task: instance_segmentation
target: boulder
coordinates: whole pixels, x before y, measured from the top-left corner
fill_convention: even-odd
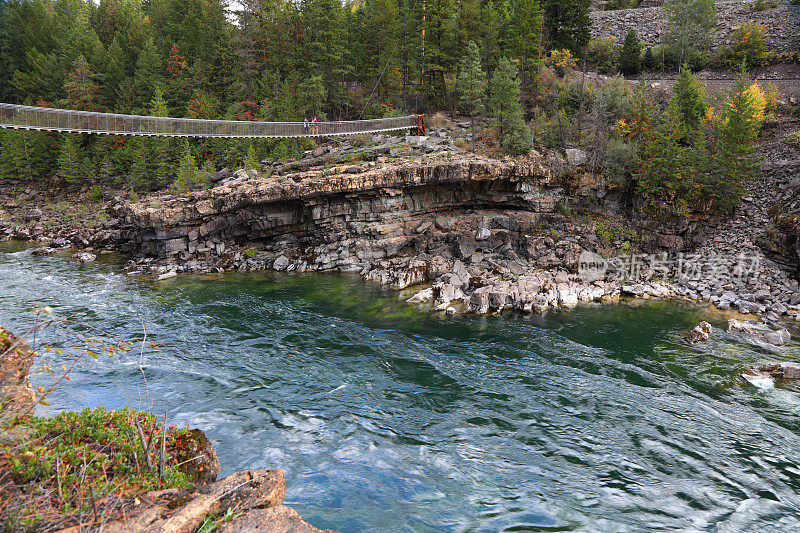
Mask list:
[[[273,264],[273,269],[279,271],[283,271],[287,269],[290,262],[286,256],[282,255],[277,258]]]
[[[433,288],[427,288],[418,292],[406,301],[409,303],[422,303],[427,302],[433,299]]]
[[[200,429],[191,429],[187,434],[176,436],[176,442],[178,453],[176,458],[179,464],[179,470],[184,472],[192,482],[204,484],[215,482],[220,472],[221,467],[216,453],[211,443]]]
[[[71,258],[73,262],[84,263],[94,262],[96,259],[96,255],[88,252],[81,251],[73,254]]]
[[[254,509],[229,521],[224,522],[216,532],[221,533],[324,533],[330,532],[334,530],[321,530],[306,522],[293,508],[283,505],[262,509]]]
[[[684,337],[686,341],[692,344],[709,340],[713,327],[706,321],[702,321],[691,330],[685,333]]]
[[[589,156],[587,152],[580,149],[572,148],[570,149],[566,149],[566,155],[567,161],[570,166],[575,166],[586,165],[589,161]]]

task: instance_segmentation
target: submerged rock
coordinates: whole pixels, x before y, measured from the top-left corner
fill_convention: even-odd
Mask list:
[[[776,346],[785,346],[791,339],[791,334],[784,328],[775,330],[771,330],[764,324],[744,322],[731,318],[728,321],[728,333],[729,333],[750,342],[761,342]]]
[[[691,344],[708,341],[713,329],[711,325],[706,321],[702,321],[690,331],[686,332],[684,336],[685,340]]]
[[[96,255],[88,252],[77,252],[71,256],[73,261],[81,263],[85,263],[94,262],[96,259]]]

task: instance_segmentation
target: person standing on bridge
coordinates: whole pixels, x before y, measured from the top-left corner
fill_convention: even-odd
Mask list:
[[[319,132],[319,128],[318,121],[316,116],[314,116],[313,119],[312,124],[313,122],[312,134],[317,135]]]
[[[309,122],[307,118],[304,118],[303,127],[304,134],[308,135],[309,133]]]

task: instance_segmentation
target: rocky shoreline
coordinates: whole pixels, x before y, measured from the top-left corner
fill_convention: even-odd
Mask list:
[[[182,196],[153,195],[135,203],[120,195],[102,205],[104,216],[95,224],[53,223],[47,210],[35,206],[36,191],[25,191],[35,202],[15,212],[15,218],[0,217],[0,233],[12,238],[32,239],[41,245],[34,253],[51,254],[72,245],[80,248],[73,261],[93,261],[97,254],[121,251],[130,256],[129,271],[163,280],[181,273],[275,270],[285,272],[355,272],[366,280],[400,290],[420,285],[410,302],[436,312],[489,314],[509,310],[540,313],[555,307],[572,308],[580,302],[617,302],[621,298],[668,298],[694,301],[757,317],[776,328],[782,320],[800,320],[800,287],[795,277],[794,250],[780,243],[789,241],[774,230],[775,188],[785,191],[780,201],[789,205],[799,189],[793,181],[799,160],[784,143],[788,129],[777,125],[767,131],[762,148],[765,157],[764,172],[732,216],[724,220],[698,219],[662,224],[625,215],[623,194],[588,166],[588,154],[579,150],[535,152],[518,160],[453,155],[446,141],[435,154],[402,156],[411,147],[382,138],[366,163],[354,164],[336,165],[327,149],[319,149],[294,164],[273,167],[257,176],[239,171],[216,187]],[[588,277],[581,269],[587,254],[604,268]],[[442,131],[433,138],[447,139]]]

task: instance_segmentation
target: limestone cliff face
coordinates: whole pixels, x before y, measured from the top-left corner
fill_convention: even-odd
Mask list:
[[[147,256],[189,264],[189,268],[238,251],[240,260],[254,256],[265,257],[276,270],[336,270],[366,272],[385,259],[405,255],[462,255],[474,252],[475,245],[458,243],[458,235],[472,235],[491,224],[512,234],[509,245],[518,249],[526,246],[518,239],[535,225],[543,213],[551,213],[566,194],[552,162],[541,156],[516,161],[475,158],[406,163],[376,167],[354,175],[337,168],[273,178],[262,178],[193,193],[187,197],[144,202],[122,207],[124,248],[138,256]],[[605,188],[588,174],[571,183],[571,197],[603,197]]]

